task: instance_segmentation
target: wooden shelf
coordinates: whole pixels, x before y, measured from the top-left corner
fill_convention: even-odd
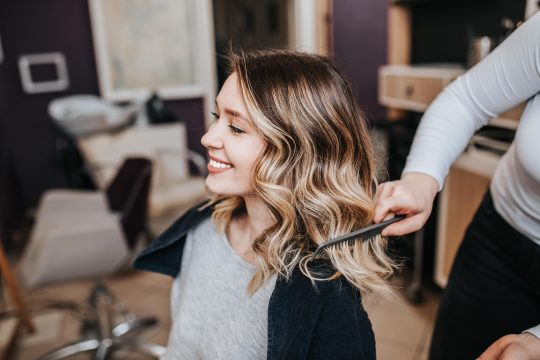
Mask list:
[[[395,108],[420,112],[425,111],[434,99],[451,81],[464,72],[464,69],[458,66],[420,66],[398,65],[388,65],[380,68],[379,73],[379,102],[384,105]]]

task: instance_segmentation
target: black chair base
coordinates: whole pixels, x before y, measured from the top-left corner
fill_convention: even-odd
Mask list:
[[[115,352],[126,351],[148,355],[158,359],[165,354],[166,348],[160,345],[142,341],[137,338],[140,333],[156,325],[159,321],[154,317],[136,318],[134,314],[125,311],[124,305],[117,301],[105,285],[98,283],[93,288],[88,300],[91,316],[83,325],[84,338],[65,345],[40,357],[39,360],[54,360],[63,359],[80,353],[93,352],[93,359],[100,360],[106,360],[111,358]],[[125,320],[115,325],[115,319],[121,314]]]

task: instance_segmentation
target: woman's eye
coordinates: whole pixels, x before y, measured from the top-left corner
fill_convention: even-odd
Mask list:
[[[238,134],[242,134],[246,132],[241,129],[233,125],[228,125],[228,126],[231,130],[232,132]]]
[[[212,117],[213,115],[214,120],[220,119],[219,118],[219,114],[215,113],[216,112],[211,112]]]

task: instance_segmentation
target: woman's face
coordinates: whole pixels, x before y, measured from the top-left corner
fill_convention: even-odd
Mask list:
[[[236,73],[232,73],[226,80],[217,97],[216,104],[215,120],[201,140],[202,145],[206,147],[210,159],[207,166],[209,174],[206,180],[206,184],[211,192],[222,195],[232,195],[245,196],[253,194],[253,187],[251,182],[252,174],[251,170],[257,158],[263,149],[265,144],[264,140],[255,130],[248,116],[240,90]]]

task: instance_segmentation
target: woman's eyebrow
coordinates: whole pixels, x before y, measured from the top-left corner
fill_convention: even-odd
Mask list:
[[[228,108],[226,108],[224,109],[225,113],[226,113],[236,118],[238,118],[248,123],[250,123],[250,120],[245,116],[241,113],[235,110]]]
[[[226,113],[229,115],[239,119],[242,120],[248,124],[252,123],[251,122],[249,118],[244,115],[240,112],[236,110],[229,108],[225,108],[224,111]],[[217,100],[216,98],[215,103],[216,107],[219,112],[219,105]]]

